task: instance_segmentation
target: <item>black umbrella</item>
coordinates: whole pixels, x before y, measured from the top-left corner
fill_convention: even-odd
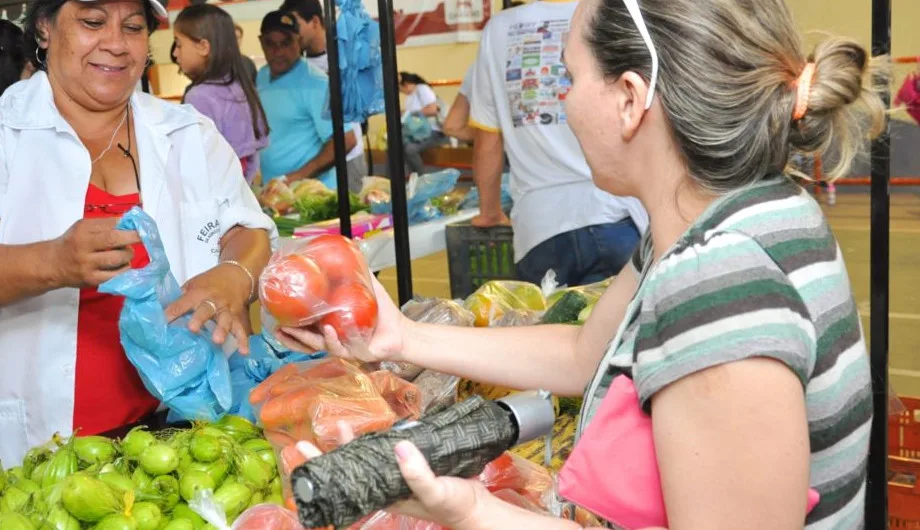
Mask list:
[[[301,524],[307,528],[328,527],[345,528],[367,515],[410,497],[411,492],[400,472],[394,452],[395,445],[402,440],[412,441],[425,456],[435,475],[469,478],[479,475],[486,465],[512,446],[547,433],[551,430],[554,416],[548,394],[538,393],[523,399],[511,397],[503,402],[490,402],[477,396],[415,422],[398,425],[388,432],[367,435],[313,460],[295,470],[292,479]]]

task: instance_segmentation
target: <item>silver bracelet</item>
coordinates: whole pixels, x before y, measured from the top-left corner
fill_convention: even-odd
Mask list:
[[[251,288],[249,297],[247,301],[252,302],[254,298],[256,289],[256,281],[251,271],[246,267],[237,261],[233,260],[225,260],[219,263],[222,265],[225,264],[233,265],[243,270],[248,277],[250,281]]]

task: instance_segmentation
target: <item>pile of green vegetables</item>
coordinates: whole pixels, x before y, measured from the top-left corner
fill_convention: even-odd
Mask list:
[[[309,224],[338,218],[338,201],[336,193],[322,194],[310,194],[297,198],[294,207],[299,216],[294,218],[281,216],[275,217],[274,220],[281,236],[292,236],[295,229]],[[349,194],[350,214],[368,210],[368,206],[362,202],[356,194]]]
[[[189,429],[154,434],[141,428],[130,431],[120,442],[97,436],[63,439],[57,436],[47,444],[30,450],[21,465],[4,472],[0,465],[0,529],[9,530],[195,530],[212,528],[190,509],[187,503],[199,490],[210,489],[231,522],[249,507],[266,503],[283,504],[281,479],[278,475],[274,451],[257,427],[240,417],[228,416],[213,424],[198,424]]]

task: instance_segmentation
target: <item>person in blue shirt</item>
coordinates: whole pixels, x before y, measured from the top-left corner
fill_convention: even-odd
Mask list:
[[[297,22],[290,14],[278,10],[267,14],[262,21],[260,40],[267,63],[257,74],[257,87],[270,128],[270,144],[261,154],[262,183],[278,178],[286,178],[288,182],[312,178],[318,179],[329,188],[337,189],[334,166],[335,154],[332,140],[333,128],[331,120],[323,116],[329,91],[328,76],[302,59]],[[346,149],[351,150],[355,144],[354,135],[346,135]]]

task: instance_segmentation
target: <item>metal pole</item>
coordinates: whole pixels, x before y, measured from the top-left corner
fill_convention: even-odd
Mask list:
[[[883,529],[888,527],[888,492],[887,488],[889,340],[889,282],[890,164],[890,126],[871,146],[871,267],[871,308],[870,327],[871,331],[870,358],[873,381],[873,418],[868,466],[868,480],[865,528]],[[872,0],[872,53],[876,56],[889,55],[891,48],[891,0]],[[891,100],[887,85],[882,96],[887,108]]]
[[[351,239],[352,233],[347,168],[347,152],[345,142],[344,121],[340,65],[336,23],[335,0],[325,0],[324,4],[327,48],[330,100],[330,105],[333,127],[333,144],[335,152],[335,165],[340,223],[340,234]]]
[[[388,163],[391,186],[392,211],[394,230],[398,290],[400,305],[404,304],[412,298],[411,256],[409,242],[406,183],[399,94],[398,89],[398,69],[397,64],[395,30],[391,0],[378,0],[378,5],[385,102],[388,137]]]

